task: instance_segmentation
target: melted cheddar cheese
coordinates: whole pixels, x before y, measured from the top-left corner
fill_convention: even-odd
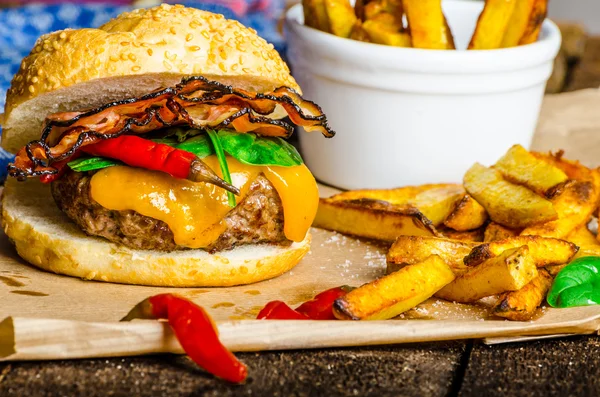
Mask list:
[[[209,184],[174,178],[165,173],[126,166],[115,166],[101,170],[92,176],[90,187],[91,197],[102,206],[111,210],[132,210],[149,217],[165,222],[173,233],[176,244],[191,248],[205,248],[215,241],[226,228],[224,218],[231,209],[224,189]],[[236,198],[238,203],[245,197],[252,182],[261,172],[272,183],[281,198],[284,216],[284,233],[288,239],[297,242],[303,240],[316,214],[319,198],[317,185],[314,178],[305,165],[292,167],[254,166],[245,165],[230,157],[227,158],[233,185],[241,189],[241,195]],[[202,160],[222,177],[217,159],[214,155]]]

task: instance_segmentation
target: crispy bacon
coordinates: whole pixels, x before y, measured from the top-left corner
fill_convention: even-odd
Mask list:
[[[256,93],[238,89],[209,80],[201,76],[184,78],[177,86],[159,90],[139,98],[133,98],[111,103],[87,111],[55,113],[46,118],[40,140],[31,142],[19,151],[14,162],[9,165],[9,175],[21,179],[32,176],[56,175],[68,159],[73,157],[81,147],[125,134],[142,134],[165,127],[187,125],[196,128],[232,128],[239,132],[251,132],[268,136],[289,137],[293,132],[293,125],[267,117],[280,108],[284,110],[293,124],[304,127],[308,131],[319,131],[326,137],[332,137],[335,133],[328,126],[326,117],[318,105],[303,98],[291,88],[281,87],[269,93]]]

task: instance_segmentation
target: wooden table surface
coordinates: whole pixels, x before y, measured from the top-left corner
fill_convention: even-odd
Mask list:
[[[596,396],[600,395],[600,339],[596,336],[576,336],[561,339],[488,346],[478,341],[307,351],[249,353],[237,355],[249,366],[250,377],[245,385],[231,385],[213,378],[191,364],[185,357],[167,356],[0,364],[0,396],[176,396],[403,396]],[[567,90],[600,86],[600,39],[590,40],[586,54],[574,72]]]

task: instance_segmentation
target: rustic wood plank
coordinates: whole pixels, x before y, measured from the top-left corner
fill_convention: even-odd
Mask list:
[[[216,380],[198,369],[184,357],[164,356],[66,361],[12,363],[0,385],[0,396],[52,396],[56,395],[117,396],[196,395],[215,396],[394,396],[446,396],[453,387],[455,373],[460,366],[466,343],[460,342],[443,343],[402,346],[259,353],[247,353],[238,355],[249,367],[250,377],[245,385],[237,386]],[[7,365],[0,365],[0,374]]]
[[[600,396],[600,379],[597,375],[600,371],[600,338],[596,336],[578,336],[561,339],[490,346],[477,343],[473,348],[460,392],[460,396],[484,396],[488,397],[499,396]]]

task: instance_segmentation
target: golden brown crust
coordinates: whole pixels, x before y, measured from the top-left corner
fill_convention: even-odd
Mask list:
[[[130,249],[99,238],[87,236],[53,205],[48,186],[43,185],[37,181],[19,182],[9,180],[4,190],[2,204],[2,226],[21,257],[31,264],[48,271],[86,279],[119,283],[177,287],[228,286],[253,283],[278,276],[294,267],[309,250],[310,234],[302,242],[293,244],[289,247],[262,245],[247,246],[212,255],[200,250],[191,250],[172,253]]]
[[[95,79],[135,75],[170,73],[180,75],[200,74],[213,79],[228,82],[242,79],[246,81],[246,88],[253,88],[258,91],[267,91],[283,85],[299,90],[298,86],[289,73],[289,69],[272,45],[256,35],[254,30],[245,27],[236,21],[226,19],[220,15],[178,5],[172,6],[164,4],[158,7],[124,13],[97,29],[62,30],[40,37],[29,55],[25,58],[8,91],[5,112],[7,122],[16,107],[40,95]]]

